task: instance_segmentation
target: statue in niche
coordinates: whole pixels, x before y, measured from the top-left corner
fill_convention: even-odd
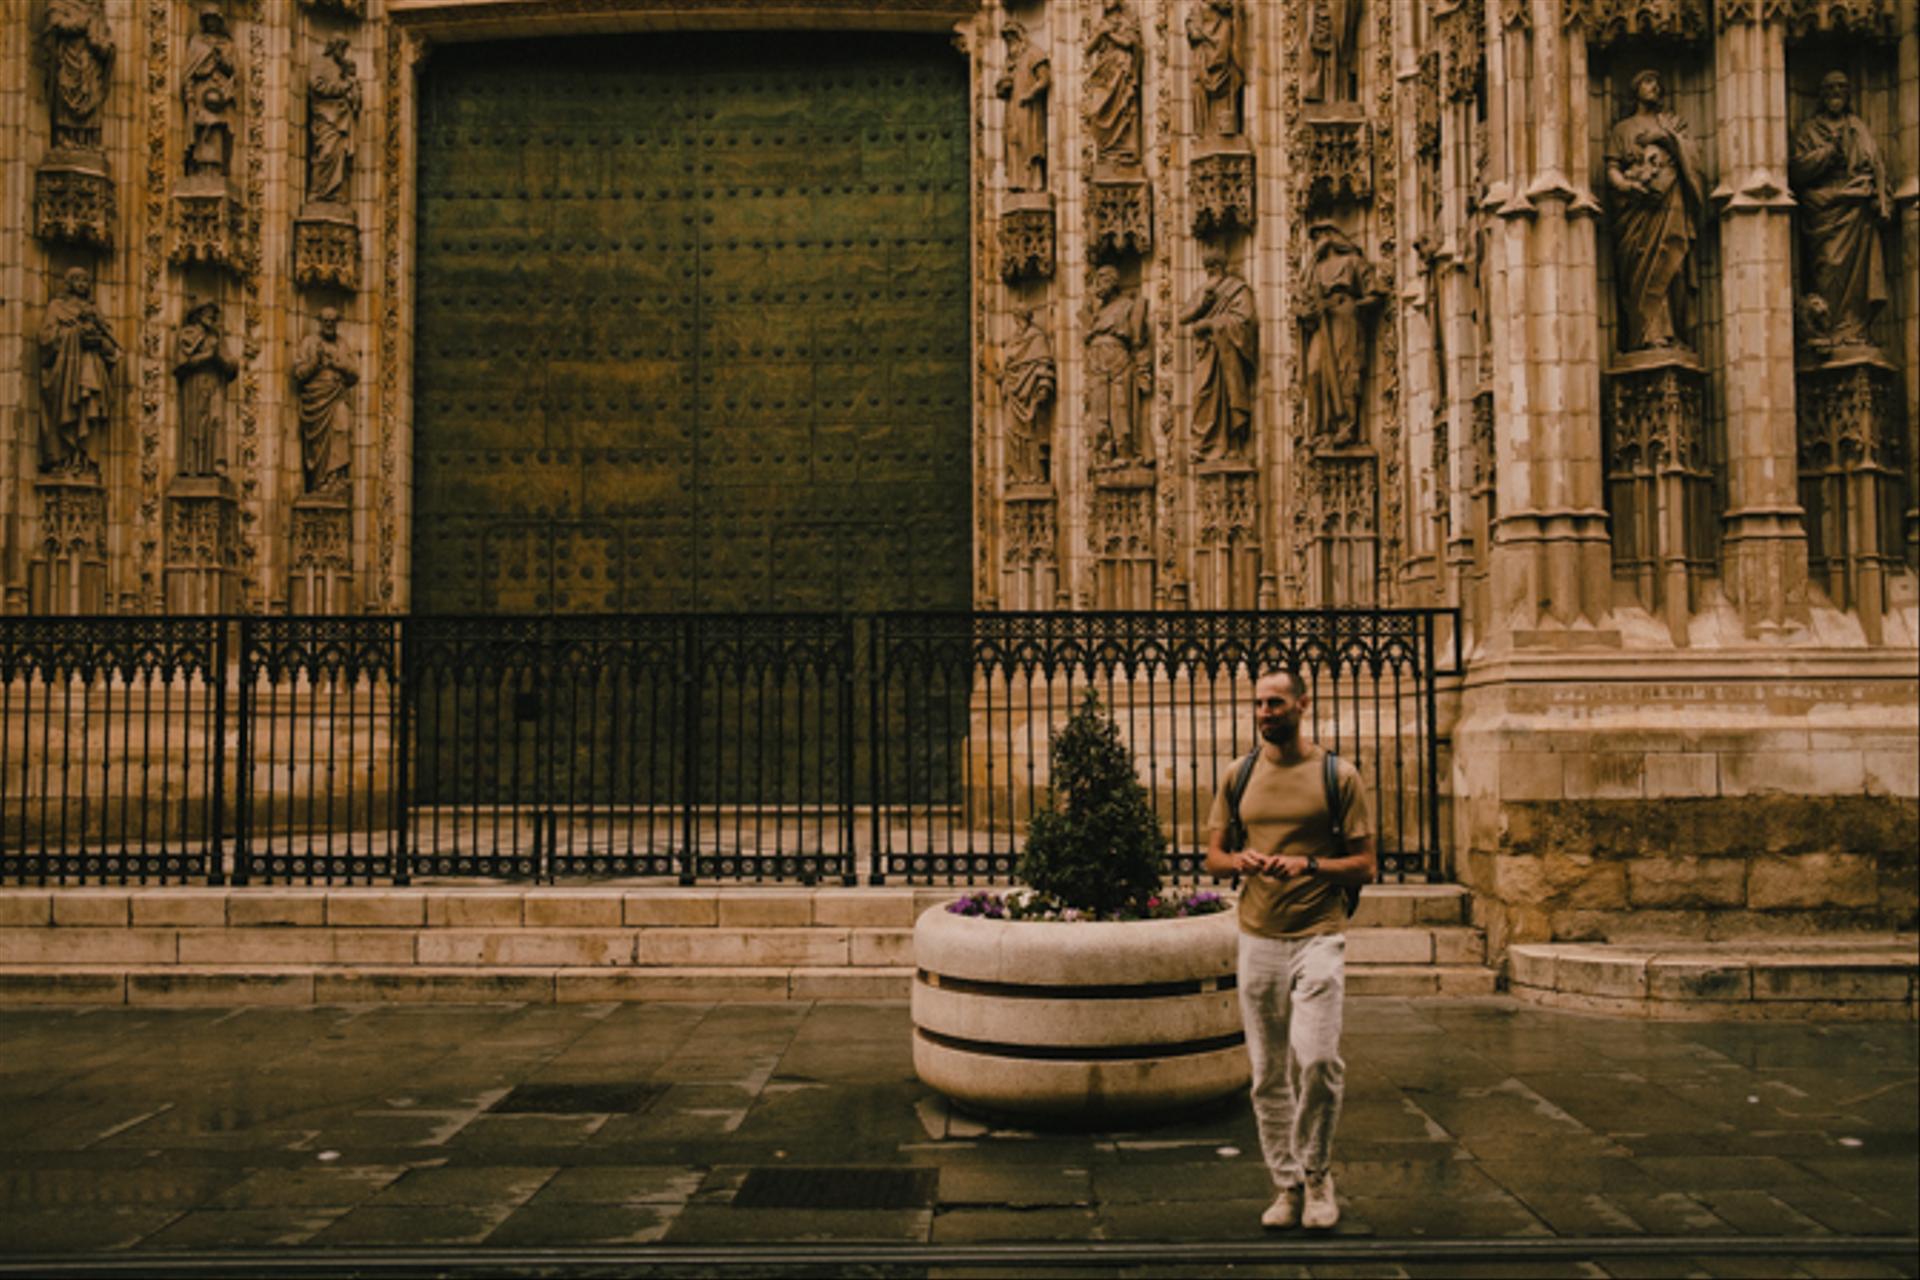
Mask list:
[[[1306,23],[1306,55],[1301,94],[1303,102],[1353,101],[1356,96],[1353,90],[1355,61],[1363,0],[1312,0]]]
[[[1851,111],[1849,79],[1836,70],[1823,77],[1820,86],[1821,111],[1804,123],[1794,138],[1788,173],[1801,208],[1800,229],[1805,256],[1802,307],[1810,344],[1820,350],[1868,343],[1868,326],[1889,297],[1882,236],[1894,208],[1885,164],[1865,121]]]
[[[1200,0],[1187,19],[1186,35],[1194,54],[1194,123],[1196,135],[1203,139],[1237,138],[1243,131],[1242,107],[1245,72],[1241,59],[1243,19],[1236,0]]]
[[[93,301],[93,280],[86,270],[74,267],[64,274],[65,291],[48,302],[39,334],[40,383],[43,405],[40,467],[43,473],[59,475],[97,475],[98,467],[87,451],[90,437],[105,433],[111,418],[113,372],[122,352]]]
[[[1044,484],[1049,478],[1051,445],[1048,413],[1056,392],[1057,370],[1050,334],[1035,321],[1035,307],[1021,304],[1014,309],[1016,328],[1004,347],[1002,390],[1012,414],[1007,441],[1008,481],[1015,484]]]
[[[362,91],[355,65],[348,55],[349,42],[345,36],[335,35],[325,43],[325,60],[313,70],[308,82],[308,106],[307,201],[322,204],[345,204],[349,201],[351,172],[354,153],[354,129],[362,108]]]
[[[1006,150],[1007,188],[1010,192],[1044,193],[1047,188],[1048,142],[1047,111],[1051,80],[1050,64],[1045,54],[1034,48],[1022,23],[1008,21],[1003,34],[1006,47],[1006,69],[996,84],[996,95],[1007,102],[1004,127]]]
[[[187,113],[189,136],[184,169],[189,176],[204,174],[224,175],[229,171],[233,134],[232,114],[236,97],[237,64],[235,47],[218,4],[205,4],[199,12],[199,26],[187,48],[182,94]]]
[[[1302,364],[1308,438],[1338,447],[1364,445],[1362,421],[1367,318],[1383,296],[1375,284],[1373,269],[1361,248],[1334,224],[1323,222],[1312,227],[1308,259],[1299,288],[1299,319],[1306,336]]]
[[[1605,169],[1611,193],[1616,278],[1620,299],[1621,352],[1682,347],[1692,320],[1692,300],[1697,288],[1697,264],[1693,252],[1705,189],[1684,121],[1662,108],[1663,90],[1659,72],[1646,69],[1632,79],[1636,109],[1615,124],[1609,136]]]
[[[1087,120],[1098,162],[1116,166],[1136,166],[1142,161],[1141,82],[1144,49],[1140,25],[1127,0],[1102,0],[1102,12],[1086,51],[1087,73]]]
[[[48,0],[42,37],[47,55],[49,101],[51,109],[51,144],[54,150],[96,150],[102,145],[101,117],[110,82],[110,73],[115,50],[104,13],[104,0]]]
[[[227,386],[237,376],[238,366],[225,350],[220,327],[221,311],[218,301],[207,299],[191,304],[176,338],[174,373],[180,384],[177,474],[189,476],[226,475],[225,431]]]
[[[339,311],[329,305],[319,312],[317,329],[301,341],[292,375],[299,393],[298,412],[305,493],[344,495],[347,489],[353,432],[352,394],[359,377],[358,365],[339,338]]]
[[[1258,325],[1252,291],[1245,281],[1228,270],[1225,249],[1211,244],[1201,252],[1207,279],[1179,318],[1194,334],[1197,349],[1193,429],[1198,457],[1208,461],[1248,461],[1258,356]]]
[[[1137,290],[1124,288],[1118,268],[1105,263],[1095,270],[1085,340],[1085,390],[1083,403],[1086,432],[1097,464],[1107,466],[1136,465],[1153,458],[1145,428],[1153,376],[1146,303]]]

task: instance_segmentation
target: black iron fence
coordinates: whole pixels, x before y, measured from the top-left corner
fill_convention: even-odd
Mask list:
[[[1258,671],[1296,667],[1312,687],[1315,736],[1360,765],[1374,806],[1386,879],[1443,877],[1436,654],[1455,620],[1448,610],[1233,613],[1021,613],[487,617],[0,617],[0,880],[42,883],[403,882],[423,878],[653,878],[698,881],[977,882],[1010,878],[1029,816],[1046,799],[1048,738],[1090,688],[1117,721],[1172,840],[1177,874],[1197,876],[1209,807],[1232,761],[1252,747],[1251,690]]]

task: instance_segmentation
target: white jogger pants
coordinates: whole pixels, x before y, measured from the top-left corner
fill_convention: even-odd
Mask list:
[[[1329,1169],[1332,1138],[1344,1093],[1344,1063],[1339,1053],[1343,1014],[1345,937],[1338,933],[1274,940],[1244,933],[1239,938],[1238,990],[1252,1071],[1251,1097],[1266,1162],[1277,1187],[1294,1186]]]

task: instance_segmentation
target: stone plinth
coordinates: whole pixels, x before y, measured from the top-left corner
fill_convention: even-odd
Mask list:
[[[81,152],[53,152],[35,172],[33,212],[35,236],[45,241],[101,249],[110,248],[113,242],[113,225],[117,214],[115,187],[104,154]]]
[[[1198,235],[1211,235],[1237,228],[1250,229],[1254,226],[1255,203],[1255,164],[1253,152],[1242,143],[1216,143],[1198,149],[1189,162],[1189,179],[1194,233]]]
[[[1259,474],[1255,465],[1235,458],[1201,463],[1196,467],[1199,513],[1199,524],[1195,563],[1197,594],[1196,607],[1205,609],[1246,609],[1256,607],[1260,572],[1259,511]]]
[[[1615,576],[1631,580],[1642,607],[1664,619],[1674,645],[1686,646],[1696,580],[1713,572],[1715,524],[1711,464],[1705,442],[1704,406],[1706,374],[1698,358],[1687,350],[1669,349],[1632,353],[1605,370],[1605,407],[1607,480]]]
[[[1904,551],[1903,514],[1907,505],[1901,446],[1898,371],[1876,348],[1839,348],[1820,361],[1802,364],[1796,373],[1799,492],[1809,537],[1809,573],[1838,606],[1855,610],[1870,643],[1881,642],[1888,573],[1898,571]]]
[[[31,612],[73,614],[105,612],[107,605],[107,529],[106,490],[97,475],[39,476],[34,486],[40,509],[40,536],[30,571],[29,596]]]
[[[1136,169],[1103,167],[1098,169],[1089,185],[1086,232],[1089,258],[1098,261],[1132,255],[1143,256],[1152,250],[1151,188],[1146,178]]]
[[[1297,191],[1301,205],[1319,208],[1342,202],[1360,204],[1372,198],[1372,132],[1358,104],[1335,104],[1312,109],[1313,113],[1301,122],[1295,150],[1302,167],[1302,176]]]
[[[1364,606],[1375,599],[1379,567],[1379,501],[1378,458],[1370,446],[1326,446],[1315,451],[1310,472],[1313,554],[1308,576],[1313,601],[1323,606]]]
[[[354,608],[351,545],[351,509],[345,494],[307,494],[292,503],[290,527],[292,547],[289,580],[289,611],[296,614],[350,613]]]
[[[1053,488],[1045,484],[1010,485],[1006,490],[1002,551],[1004,604],[1007,608],[1040,610],[1054,607],[1059,584],[1057,505]]]
[[[170,484],[167,497],[165,590],[169,613],[219,613],[235,611],[238,605],[238,502],[230,482],[223,476],[192,477],[180,476]]]
[[[329,286],[349,290],[358,289],[360,281],[360,251],[359,228],[350,208],[342,205],[308,204],[293,224],[294,279],[302,286]]]
[[[1246,1087],[1249,1076],[1237,999],[1226,979],[1234,972],[1239,929],[1233,911],[1184,919],[1089,923],[1005,921],[959,916],[937,905],[922,914],[914,930],[914,1060],[920,1078],[962,1107],[992,1117],[1010,1116],[1056,1123],[1098,1123],[1167,1114],[1211,1103]]]
[[[1007,196],[998,227],[1001,278],[1007,282],[1049,279],[1053,277],[1056,248],[1054,213],[1050,198],[1043,193],[1015,193]]]
[[[1122,464],[1094,469],[1089,540],[1095,558],[1095,605],[1103,609],[1151,609],[1154,597],[1156,472],[1150,465]]]
[[[242,272],[247,251],[243,208],[223,177],[215,175],[184,179],[172,193],[173,241],[169,259],[177,265],[197,263],[220,266],[236,273]]]

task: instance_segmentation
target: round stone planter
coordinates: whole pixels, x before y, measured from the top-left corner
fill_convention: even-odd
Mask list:
[[[1056,1124],[1100,1123],[1161,1117],[1202,1106],[1247,1087],[1249,1074],[1235,987],[1238,924],[1234,911],[1183,919],[1121,922],[1014,922],[956,915],[941,906],[922,913],[915,927],[914,1060],[920,1078],[964,1109],[997,1118]]]

